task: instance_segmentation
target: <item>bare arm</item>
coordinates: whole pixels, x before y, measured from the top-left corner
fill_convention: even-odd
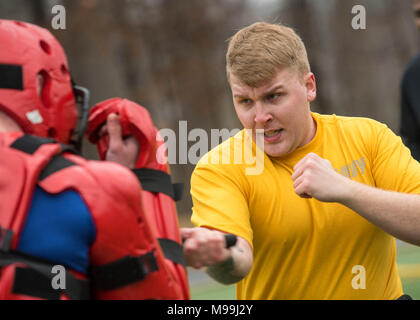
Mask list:
[[[205,228],[184,228],[180,230],[182,235],[186,240],[184,243],[184,252],[187,266],[191,266],[195,268],[199,268],[206,267],[205,271],[210,276],[217,281],[224,284],[230,284],[238,282],[246,276],[251,269],[253,262],[253,256],[251,247],[245,239],[238,237],[236,245],[228,249],[225,246],[225,233],[218,231]]]
[[[390,234],[404,241],[420,246],[420,195],[400,193],[391,191],[387,191],[362,184],[354,181],[339,174],[334,170],[329,161],[321,158],[315,154],[311,153],[304,157],[295,167],[295,171],[292,177],[294,184],[295,192],[302,197],[307,198],[313,197],[321,201],[328,202],[337,202],[342,204],[353,210],[369,221]]]
[[[345,193],[339,202],[353,210],[369,221],[395,237],[404,241],[420,246],[420,195],[414,194],[407,194],[383,190],[365,185],[349,180]]]
[[[231,253],[228,259],[222,262],[218,263],[212,265],[207,268],[206,273],[219,282],[225,284],[230,284],[235,283],[243,279],[248,274],[251,269],[253,262],[253,256],[251,247],[245,239],[239,237],[236,245],[230,249]]]

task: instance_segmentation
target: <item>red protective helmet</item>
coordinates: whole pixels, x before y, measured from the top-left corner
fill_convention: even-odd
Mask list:
[[[63,143],[69,143],[78,121],[75,93],[85,95],[84,109],[88,108],[87,101],[88,91],[80,87],[73,87],[64,50],[56,39],[48,30],[29,23],[0,19],[0,109],[18,123],[26,133],[44,137],[51,137]],[[87,113],[82,115],[84,122],[81,134],[82,136],[87,119]],[[80,144],[81,138],[79,133],[79,140]]]

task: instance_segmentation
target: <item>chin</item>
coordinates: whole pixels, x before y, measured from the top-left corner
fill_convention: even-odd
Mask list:
[[[264,147],[264,152],[269,156],[278,158],[286,156],[292,153],[296,148],[295,148],[286,141],[285,142],[284,140],[279,142],[279,143],[275,145],[271,144],[265,144]]]
[[[282,149],[277,149],[277,150],[274,148],[267,148],[263,151],[270,157],[282,157],[288,154],[288,152]]]

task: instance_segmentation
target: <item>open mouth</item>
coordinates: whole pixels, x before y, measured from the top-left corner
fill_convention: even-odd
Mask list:
[[[278,129],[276,130],[268,130],[264,131],[264,135],[263,135],[265,143],[274,143],[278,142],[282,135],[284,130],[282,129]]]
[[[279,130],[274,130],[266,131],[264,132],[264,136],[270,138],[270,137],[274,137],[278,135],[283,129],[277,129]]]

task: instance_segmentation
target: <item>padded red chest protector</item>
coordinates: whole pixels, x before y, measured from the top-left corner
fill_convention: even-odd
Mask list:
[[[33,299],[38,298],[55,299],[183,299],[185,290],[184,283],[179,282],[178,275],[168,263],[159,243],[156,228],[153,222],[142,206],[141,187],[134,174],[122,166],[107,162],[89,161],[70,153],[62,154],[66,147],[48,140],[26,135],[12,142],[17,137],[4,134],[0,134],[0,240],[0,299]],[[90,250],[90,269],[88,274],[82,274],[66,269],[67,290],[55,290],[48,287],[52,277],[51,268],[55,263],[23,255],[16,251],[20,234],[30,203],[34,188],[37,184],[48,193],[55,194],[71,189],[77,191],[89,209],[95,226],[96,238]],[[22,279],[31,279],[22,285]],[[7,147],[11,142],[13,147]],[[38,288],[31,288],[31,284]]]

